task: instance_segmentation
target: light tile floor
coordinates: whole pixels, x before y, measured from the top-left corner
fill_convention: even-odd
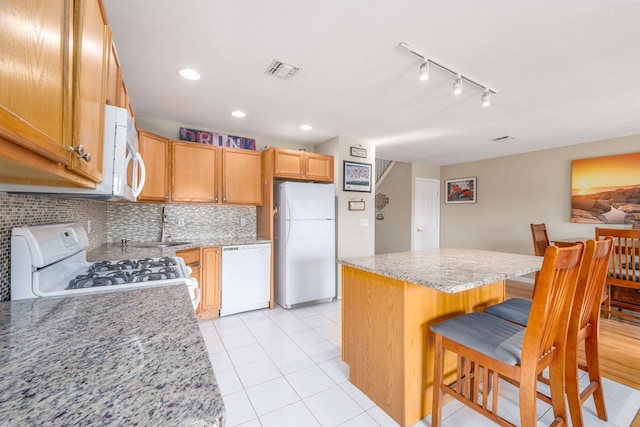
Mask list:
[[[398,426],[385,412],[348,381],[349,367],[341,361],[341,305],[340,300],[308,307],[286,310],[279,307],[273,310],[264,309],[200,322],[200,326],[224,400],[227,412],[227,427],[284,427],[339,426],[343,427]],[[609,422],[604,422],[597,418],[592,398],[583,407],[585,425],[601,427],[628,427],[640,406],[640,391],[605,379],[604,388]],[[492,422],[456,401],[452,401],[443,408],[443,427],[496,426]],[[502,382],[500,388],[502,415],[517,423],[519,418],[517,388]],[[552,417],[550,406],[538,400],[538,425],[548,425]],[[431,423],[428,416],[414,427],[428,427]]]

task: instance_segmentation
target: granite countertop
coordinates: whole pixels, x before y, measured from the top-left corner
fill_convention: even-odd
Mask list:
[[[455,293],[541,270],[543,257],[470,249],[446,248],[421,251],[394,253],[352,258],[339,259],[338,263],[381,275],[413,283],[447,293]]]
[[[104,244],[93,250],[87,252],[87,260],[91,262],[107,260],[131,259],[151,257],[152,258],[158,258],[168,256],[175,256],[176,251],[195,248],[203,246],[227,246],[238,245],[261,244],[271,243],[271,241],[262,239],[232,238],[226,239],[189,239],[188,243],[164,248],[150,247],[140,247],[154,242],[148,242],[128,241],[125,248],[119,243],[110,243]],[[182,239],[175,239],[182,241]]]
[[[225,419],[225,407],[211,365],[187,289],[183,284],[71,297],[38,298],[0,303],[0,425],[5,426],[46,425],[126,425],[223,426]]]

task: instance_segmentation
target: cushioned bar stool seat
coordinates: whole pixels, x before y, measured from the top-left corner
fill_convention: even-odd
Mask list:
[[[485,313],[495,316],[520,325],[526,326],[528,321],[530,311],[532,305],[532,301],[524,298],[512,298],[500,303],[489,307],[485,309]]]

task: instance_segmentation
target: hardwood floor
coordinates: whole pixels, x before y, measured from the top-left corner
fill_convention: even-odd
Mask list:
[[[600,368],[602,376],[640,390],[640,357],[638,353],[640,346],[640,323],[611,315],[610,319],[600,318]],[[506,293],[507,298],[514,297],[531,298],[532,286],[526,283],[507,280]],[[640,420],[636,419],[633,426],[640,426]]]

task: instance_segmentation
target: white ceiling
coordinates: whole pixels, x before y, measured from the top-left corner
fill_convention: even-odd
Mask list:
[[[263,135],[312,146],[340,134],[376,143],[376,157],[401,161],[424,161],[434,165],[446,165],[640,133],[640,1],[632,0],[229,0],[103,0],[136,115],[165,119],[240,135]],[[418,81],[420,59],[397,45],[403,41],[436,61],[498,91],[489,107],[480,107],[481,89],[464,83],[462,95],[452,95],[453,76],[433,66],[428,82]],[[303,68],[292,80],[281,80],[263,73],[274,58]],[[178,77],[177,68],[194,67],[203,77],[195,83]],[[245,119],[234,118],[229,113],[238,109],[248,113]],[[517,139],[505,142],[491,141],[507,134]],[[314,126],[309,132],[299,130],[303,122]]]

